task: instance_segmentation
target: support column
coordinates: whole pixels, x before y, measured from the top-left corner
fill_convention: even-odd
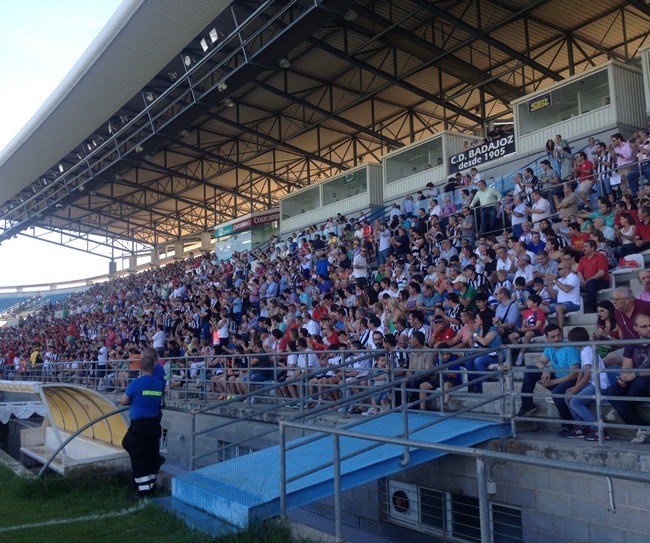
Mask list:
[[[212,233],[209,231],[203,231],[205,232],[201,232],[201,250],[203,251],[207,251],[212,249]]]
[[[114,261],[110,261],[109,264],[109,275],[115,275],[117,270],[117,263]]]
[[[183,241],[176,241],[174,245],[175,251],[175,258],[180,258],[180,257],[183,253]]]
[[[160,258],[160,251],[158,247],[154,246],[151,251],[151,262],[152,266],[157,264]]]
[[[137,256],[130,256],[129,259],[129,269],[132,269],[137,267]]]

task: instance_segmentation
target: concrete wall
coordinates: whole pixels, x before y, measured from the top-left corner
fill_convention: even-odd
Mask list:
[[[612,480],[615,512],[609,511],[609,497],[607,479],[515,464],[494,465],[493,474],[497,493],[490,496],[491,501],[521,507],[525,543],[647,543],[650,539],[650,516],[648,508],[650,486],[619,480]],[[389,540],[422,543],[439,540],[430,535],[389,522],[381,516],[384,485],[377,481],[343,493],[343,523]],[[438,490],[477,497],[476,466],[474,459],[453,456],[446,457],[406,470],[390,478]],[[334,499],[329,499],[306,506],[305,510],[330,519],[334,519]]]

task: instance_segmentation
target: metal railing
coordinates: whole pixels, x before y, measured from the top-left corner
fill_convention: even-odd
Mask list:
[[[342,411],[341,420],[348,421],[342,428],[347,431],[362,423],[365,419],[351,419],[348,412],[350,407],[370,406],[372,398],[385,393],[389,399],[375,417],[380,418],[393,413],[401,413],[402,427],[399,436],[406,439],[413,433],[452,417],[475,415],[497,422],[510,423],[512,436],[517,437],[517,422],[564,423],[579,427],[596,426],[598,433],[598,442],[602,447],[606,428],[629,429],[628,425],[605,422],[603,415],[603,402],[614,399],[635,402],[649,402],[647,397],[610,397],[600,388],[600,375],[634,371],[599,367],[596,346],[604,342],[564,343],[532,343],[527,348],[535,349],[593,346],[592,370],[570,369],[571,374],[593,372],[595,388],[594,395],[582,397],[592,400],[596,407],[595,422],[563,421],[551,416],[519,417],[516,410],[517,400],[547,398],[567,400],[575,395],[517,391],[514,386],[518,376],[546,371],[539,367],[512,367],[512,352],[522,346],[512,345],[482,349],[435,349],[409,350],[408,353],[425,352],[437,357],[437,365],[420,371],[395,366],[393,354],[385,350],[306,351],[298,354],[317,355],[335,352],[350,357],[335,365],[306,369],[301,374],[280,380],[282,372],[299,370],[285,367],[281,362],[282,357],[298,353],[267,353],[273,364],[270,368],[256,368],[248,364],[242,368],[232,368],[232,363],[223,368],[208,365],[205,369],[195,367],[196,374],[191,378],[189,368],[167,369],[168,397],[179,391],[182,400],[190,400],[192,395],[202,402],[209,401],[208,385],[223,382],[226,399],[191,408],[167,407],[191,415],[190,470],[194,469],[198,460],[214,455],[229,447],[243,444],[279,431],[274,425],[260,432],[201,454],[196,453],[196,440],[201,436],[247,420],[269,420],[266,415],[280,411],[285,422],[308,421],[327,414]],[[489,352],[496,352],[495,363],[498,369],[482,371],[471,370],[471,377],[447,389],[442,386],[446,373],[458,373],[458,367]],[[246,410],[226,421],[197,430],[195,418],[229,406]],[[270,378],[259,382],[240,379],[233,381],[241,387],[235,395],[228,394],[228,372],[233,370],[247,373],[261,370],[270,372]],[[432,405],[441,416],[416,428],[409,428],[408,412],[424,404]],[[489,381],[497,381],[497,391],[492,393],[472,394],[466,388]],[[418,379],[436,380],[441,388],[429,390],[409,387]],[[369,368],[369,361],[385,355],[389,362],[385,368]],[[608,341],[607,346],[620,347],[648,342],[640,340]],[[328,371],[339,378],[338,382],[326,383],[313,381]],[[448,351],[460,354],[461,358],[443,364],[443,355]],[[447,395],[458,402],[454,411],[450,411],[444,400]],[[52,377],[41,372],[29,376],[29,380],[47,380]],[[371,383],[375,371],[386,379],[383,384]],[[125,376],[125,386],[138,375],[134,371]],[[173,360],[185,361],[210,358],[204,355]],[[184,381],[182,390],[170,386],[176,380]],[[296,413],[285,417],[286,409],[297,405]],[[217,357],[227,361],[242,355],[221,355]],[[494,404],[493,414],[483,412],[483,407]],[[364,375],[354,375],[365,360]],[[287,393],[289,386],[296,386],[296,396]],[[90,378],[95,381],[109,378],[104,375]],[[404,463],[408,463],[409,453],[405,448]],[[322,432],[309,440],[322,439]],[[246,354],[242,358],[259,356],[255,354]]]

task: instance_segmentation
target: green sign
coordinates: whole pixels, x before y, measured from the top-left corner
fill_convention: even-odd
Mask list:
[[[350,173],[344,176],[344,184],[348,184],[354,182],[356,179],[356,173]]]
[[[215,236],[218,238],[227,236],[232,234],[233,232],[232,225],[229,225],[218,228],[215,229]]]

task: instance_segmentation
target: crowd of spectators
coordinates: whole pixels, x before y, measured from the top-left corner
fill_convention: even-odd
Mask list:
[[[628,255],[650,248],[650,206],[648,186],[639,191],[633,170],[617,172],[630,189],[613,202],[610,192],[600,195],[597,212],[588,208],[591,196],[589,157],[600,150],[581,152],[568,175],[578,175],[577,181],[566,183],[555,167],[563,168],[567,146],[561,138],[544,164],[545,176],[540,180],[529,169],[521,174],[512,193],[504,196],[489,186],[477,170],[450,180],[443,196],[433,184],[393,206],[387,217],[369,221],[364,213],[351,220],[341,215],[292,235],[285,242],[274,237],[267,247],[221,260],[212,253],[199,254],[165,266],[101,283],[70,297],[64,312],[43,311],[29,317],[18,327],[0,328],[0,363],[4,378],[73,382],[103,390],[122,390],[138,372],[142,349],[153,347],[168,371],[171,391],[195,380],[207,398],[225,399],[249,391],[256,383],[295,378],[310,371],[318,374],[308,383],[315,402],[340,400],[340,390],[331,388],[350,380],[350,389],[384,383],[387,375],[412,376],[409,386],[426,410],[426,392],[439,387],[446,390],[460,383],[461,366],[451,364],[440,382],[438,376],[418,377],[418,371],[432,369],[440,360],[431,349],[444,349],[444,363],[454,363],[454,349],[470,349],[479,355],[464,365],[472,382],[470,392],[481,393],[486,370],[497,361],[497,351],[504,343],[521,344],[514,363],[523,366],[526,349],[534,338],[544,336],[549,343],[560,343],[565,320],[582,308],[581,292],[586,295],[585,311],[598,312],[599,326],[591,339],[629,339],[649,336],[644,318],[650,314],[650,271],[641,270],[638,277],[644,289],[636,299],[628,287],[616,289],[611,301],[596,302],[599,291],[610,286],[609,273]],[[590,354],[548,347],[538,361],[540,371],[548,363],[554,367],[540,375],[526,373],[524,388],[539,382],[556,393],[585,395],[591,385],[572,371]],[[598,352],[604,364],[621,364],[641,371],[621,375],[611,394],[650,396],[650,363],[638,355],[640,345],[633,350]],[[556,403],[563,419],[590,420],[577,402]],[[387,402],[381,393],[366,405],[352,406],[354,413],[376,414]],[[624,401],[613,406],[627,424],[642,426],[635,411]],[[629,144],[615,133],[606,155],[625,157]],[[338,350],[380,351],[374,358],[358,353],[344,375],[338,367],[348,357]],[[647,158],[648,132],[638,133],[645,143],[636,147],[638,159]],[[300,396],[295,383],[279,391],[290,400]],[[530,415],[536,408],[526,397],[519,415]],[[461,191],[463,203],[456,206],[452,191]],[[639,428],[638,440],[648,437],[646,429]],[[574,341],[582,341],[585,334],[576,332]],[[477,221],[472,207],[481,209]],[[557,325],[547,321],[554,314]],[[565,434],[576,431],[568,425]]]

